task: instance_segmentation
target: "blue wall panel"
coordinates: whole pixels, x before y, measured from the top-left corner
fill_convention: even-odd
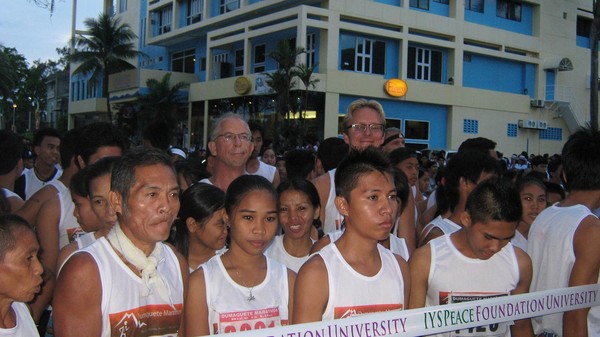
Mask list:
[[[522,7],[521,16],[521,22],[498,17],[496,13],[496,0],[485,0],[484,11],[485,12],[481,13],[465,9],[465,21],[479,24],[527,35],[533,35],[533,8],[525,3],[521,3]]]
[[[469,54],[471,58],[470,62],[464,61],[463,85],[466,87],[499,91],[518,94],[525,94],[525,88],[530,96],[534,95],[535,91],[535,65],[526,63],[475,54]]]

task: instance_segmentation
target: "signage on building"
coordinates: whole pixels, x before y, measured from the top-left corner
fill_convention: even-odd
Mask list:
[[[389,95],[393,97],[402,97],[407,93],[408,87],[405,81],[404,81],[400,79],[389,79],[385,84],[385,92]]]
[[[249,92],[251,88],[251,84],[247,77],[239,77],[235,80],[234,87],[234,91],[239,95],[243,95]]]

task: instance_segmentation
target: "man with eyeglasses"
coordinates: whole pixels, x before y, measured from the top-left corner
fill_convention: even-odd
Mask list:
[[[349,145],[350,149],[361,150],[371,147],[379,148],[382,144],[384,139],[385,121],[384,112],[381,104],[374,100],[358,99],[349,105],[345,116],[342,122],[343,139]],[[334,182],[335,168],[326,174],[317,177],[313,182],[319,193],[321,204],[326,206],[321,208],[320,218],[324,225],[323,227],[325,234],[341,229],[343,218],[334,205],[334,200],[336,195]]]
[[[250,130],[247,122],[238,115],[233,113],[227,113],[218,119],[215,123],[210,136],[210,140],[208,146],[211,153],[215,158],[212,170],[213,175],[210,178],[201,180],[200,182],[207,183],[214,185],[225,191],[233,180],[240,176],[245,174],[246,163],[252,152],[254,147]]]

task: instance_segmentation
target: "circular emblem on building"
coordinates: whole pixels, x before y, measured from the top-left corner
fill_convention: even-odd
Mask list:
[[[251,84],[247,77],[239,77],[235,80],[234,87],[234,91],[239,95],[243,95],[249,92],[251,87]]]
[[[389,79],[385,84],[385,90],[387,94],[393,97],[400,97],[404,96],[407,92],[408,88],[406,82],[400,79]]]

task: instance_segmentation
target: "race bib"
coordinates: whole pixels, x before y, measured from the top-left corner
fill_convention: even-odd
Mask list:
[[[513,322],[508,323],[498,323],[480,326],[467,329],[457,330],[450,333],[450,336],[455,337],[503,337],[507,335],[509,327]],[[503,296],[508,296],[508,293],[476,292],[440,292],[440,304],[449,304],[474,301],[493,298]]]
[[[278,307],[243,311],[224,313],[219,313],[219,321],[218,326],[214,327],[215,334],[222,333],[233,333],[242,331],[255,330],[276,327],[276,326],[287,325],[287,320],[281,320]]]

